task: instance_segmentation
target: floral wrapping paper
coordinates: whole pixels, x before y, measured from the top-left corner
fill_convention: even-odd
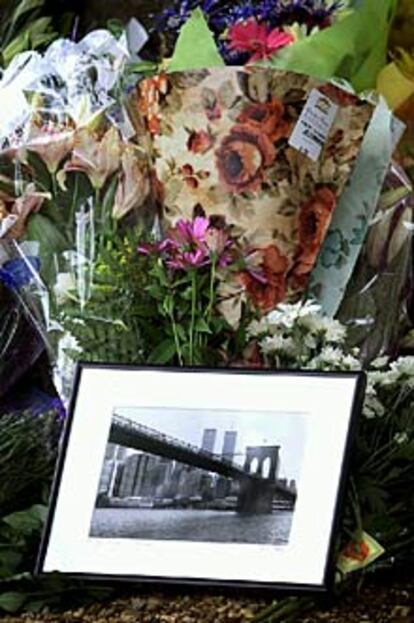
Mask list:
[[[242,243],[250,247],[267,278],[267,284],[243,283],[264,312],[287,298],[297,297],[306,287],[340,197],[354,167],[373,108],[369,105],[333,86],[299,74],[270,70],[227,67],[217,69],[161,75],[142,81],[138,87],[137,103],[142,142],[152,157],[154,190],[161,208],[164,222],[167,226],[182,218],[191,218],[196,214],[204,214],[225,226],[229,226]],[[315,162],[289,145],[289,140],[311,92],[315,87],[338,105],[338,112],[319,159]]]

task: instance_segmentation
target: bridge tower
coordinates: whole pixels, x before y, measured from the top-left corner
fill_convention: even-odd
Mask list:
[[[280,457],[280,446],[259,446],[255,447],[251,446],[246,448],[246,457],[244,467],[246,478],[240,481],[240,487],[237,506],[238,513],[256,513],[269,514],[272,512],[274,495],[275,491],[274,487],[278,477]],[[267,477],[264,476],[264,465],[267,460],[270,460],[270,468]],[[252,473],[252,467],[257,462],[257,469]],[[258,475],[258,479],[253,477]]]
[[[263,476],[265,460],[270,459],[270,470],[267,479],[273,482],[276,482],[278,477],[280,457],[280,446],[264,446],[252,447],[250,446],[246,448],[246,458],[244,466],[244,470],[248,473],[252,473],[252,465],[256,458],[257,460],[257,469],[255,473],[260,476]]]

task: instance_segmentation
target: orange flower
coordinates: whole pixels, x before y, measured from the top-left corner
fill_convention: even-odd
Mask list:
[[[274,309],[277,305],[285,300],[286,294],[286,276],[289,264],[288,260],[279,250],[276,245],[271,245],[259,252],[262,254],[262,263],[258,271],[244,272],[239,275],[239,280],[244,287],[254,303],[262,312],[266,313]]]
[[[281,138],[288,135],[290,124],[283,119],[284,113],[284,108],[283,103],[276,99],[272,99],[272,101],[267,103],[253,103],[247,106],[240,114],[237,119],[240,123],[245,124],[250,127],[267,135],[272,142],[275,142]]]
[[[160,103],[163,96],[167,94],[168,88],[168,78],[164,75],[159,75],[142,81],[139,87],[139,96],[138,107],[141,114],[145,117],[148,129],[152,135],[156,135],[160,134],[161,128]]]
[[[309,275],[313,268],[329,227],[332,215],[337,203],[337,199],[332,190],[327,187],[320,187],[316,191],[313,197],[300,208],[298,219],[299,241],[298,247],[294,259],[294,265],[290,275],[292,280],[292,284],[295,288],[302,289],[307,285]]]
[[[264,170],[272,164],[276,155],[275,147],[267,135],[260,130],[246,125],[236,125],[225,139],[216,153],[219,175],[221,180],[229,190],[235,193],[258,190],[264,179]]]

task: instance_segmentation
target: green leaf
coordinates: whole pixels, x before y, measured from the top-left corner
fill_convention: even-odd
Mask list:
[[[24,16],[28,13],[44,6],[46,0],[21,0],[17,6],[17,7],[13,14],[12,25],[16,24],[18,20]]]
[[[110,219],[112,215],[112,212],[119,180],[118,175],[114,175],[110,182],[107,190],[104,196],[102,204],[102,213],[104,220],[107,216]]]
[[[3,522],[5,523],[18,533],[24,536],[29,536],[34,532],[40,532],[46,519],[47,511],[46,507],[39,505],[34,505],[30,510],[18,512],[3,518]]]
[[[150,76],[154,74],[159,73],[159,64],[151,61],[142,61],[138,62],[129,64],[127,69],[129,73],[137,73],[146,75]]]
[[[16,547],[8,544],[4,546],[0,546],[0,579],[9,579],[13,577],[16,573],[19,567],[22,562],[23,556],[20,552],[16,551]]]
[[[186,24],[182,27],[173,55],[172,59],[168,67],[168,73],[174,72],[226,66],[219,52],[213,36],[208,26],[207,22],[201,9],[197,8],[192,14]]]
[[[2,609],[7,612],[12,613],[16,612],[22,607],[26,600],[25,594],[14,592],[9,592],[7,593],[0,594],[0,610]]]
[[[57,226],[49,219],[41,214],[34,214],[28,221],[25,238],[29,241],[37,241],[40,245],[40,254],[43,277],[47,280],[53,276],[53,260],[55,255],[65,251],[69,247],[68,242]]]
[[[50,17],[41,17],[31,22],[27,26],[27,30],[30,34],[31,39],[34,35],[45,34],[51,25],[52,21]]]
[[[212,333],[211,329],[208,324],[203,318],[199,318],[196,323],[196,324],[195,328],[197,332],[202,333],[210,334]]]
[[[306,74],[321,79],[341,78],[350,81],[357,92],[375,88],[378,74],[386,64],[389,32],[395,8],[395,0],[366,0],[360,8],[332,26],[281,50],[270,60],[259,65]]]
[[[5,65],[8,65],[15,56],[20,53],[27,50],[30,46],[30,38],[29,33],[25,31],[17,36],[3,49],[2,54],[3,61]]]
[[[38,33],[31,36],[31,47],[32,49],[36,49],[47,44],[51,43],[56,37],[57,33],[55,32],[50,32],[48,33]]]
[[[166,339],[161,343],[153,350],[148,359],[148,364],[155,364],[164,365],[170,362],[176,354],[175,342],[170,339]]]

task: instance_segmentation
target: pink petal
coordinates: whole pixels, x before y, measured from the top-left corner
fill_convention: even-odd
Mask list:
[[[200,239],[204,241],[205,235],[209,227],[209,219],[202,217],[196,217],[193,222],[193,234],[196,239]]]

